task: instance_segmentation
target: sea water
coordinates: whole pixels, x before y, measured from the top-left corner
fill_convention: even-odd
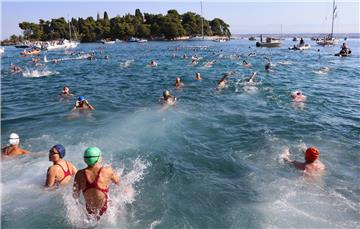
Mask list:
[[[1,223],[4,228],[267,228],[360,228],[360,142],[360,95],[359,40],[347,40],[353,54],[349,57],[334,57],[341,44],[333,47],[320,47],[310,40],[311,49],[303,51],[291,51],[287,49],[293,42],[288,38],[280,49],[256,48],[254,42],[243,40],[232,40],[225,43],[205,42],[164,42],[101,44],[80,44],[73,55],[67,51],[49,51],[45,53],[48,62],[36,67],[30,58],[20,57],[20,50],[7,46],[1,58],[1,133],[2,147],[7,144],[9,134],[15,132],[20,135],[22,147],[31,151],[30,155],[1,162]],[[110,186],[111,208],[98,222],[87,219],[83,201],[77,202],[73,199],[71,185],[51,191],[44,189],[47,168],[52,164],[48,160],[48,149],[58,142],[66,147],[66,159],[72,162],[80,169],[85,167],[82,157],[85,149],[90,146],[97,146],[103,151],[103,163],[111,164],[121,176],[122,186]],[[320,160],[327,166],[325,175],[318,181],[308,181],[301,172],[282,162],[281,153],[289,148],[293,158],[303,161],[302,150],[308,146],[315,146],[321,150]],[[78,95],[82,95],[97,109],[89,114],[70,115],[70,111]],[[177,104],[166,109],[161,106],[162,92],[167,89],[177,97]],[[215,90],[217,82],[226,72],[235,71],[228,79],[228,85],[222,90]],[[289,94],[300,89],[308,99],[302,103],[293,103]],[[76,96],[70,99],[60,99],[58,94],[66,84]],[[10,74],[10,63],[20,66],[26,72],[22,74]],[[184,88],[174,89],[175,77],[182,77]],[[95,59],[90,61],[80,57],[90,52],[95,52]],[[264,72],[266,58],[271,60],[271,72]],[[255,70],[257,74],[253,84],[245,81]],[[199,82],[194,80],[196,72],[200,72],[203,79]],[[243,59],[252,64],[248,69],[242,66]],[[200,57],[197,64],[192,64],[191,56]],[[158,67],[148,67],[151,60],[158,62]],[[60,59],[60,63],[52,64],[52,59]],[[329,71],[322,72],[321,67],[328,67]]]

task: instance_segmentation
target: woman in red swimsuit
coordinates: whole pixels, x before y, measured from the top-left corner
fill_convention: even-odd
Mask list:
[[[120,179],[116,172],[109,166],[103,167],[101,165],[101,151],[96,147],[90,147],[85,150],[84,154],[84,158],[85,162],[88,166],[84,169],[78,171],[75,176],[74,185],[74,197],[79,199],[80,195],[80,191],[82,191],[86,204],[86,208],[89,215],[93,215],[98,219],[107,211],[109,197],[108,196],[108,189],[111,183],[118,185],[120,185]]]
[[[49,161],[53,161],[53,165],[48,168],[46,183],[47,188],[48,187],[52,187],[56,185],[64,185],[68,184],[74,174],[76,174],[77,170],[75,166],[70,162],[63,159],[65,156],[65,149],[63,145],[59,144],[57,144],[52,147],[49,151]]]

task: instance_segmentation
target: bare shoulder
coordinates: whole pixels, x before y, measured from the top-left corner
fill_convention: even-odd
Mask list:
[[[112,174],[114,172],[113,168],[109,165],[105,165],[107,166],[103,166],[103,171],[108,174]]]

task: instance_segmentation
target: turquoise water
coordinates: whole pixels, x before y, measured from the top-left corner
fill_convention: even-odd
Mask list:
[[[315,228],[360,228],[360,156],[360,95],[359,40],[347,41],[353,52],[352,57],[340,58],[332,55],[340,50],[336,47],[320,47],[309,41],[313,48],[302,52],[286,50],[294,44],[289,38],[281,49],[255,48],[255,43],[245,40],[234,40],[225,43],[205,42],[175,42],[121,43],[112,45],[82,44],[75,50],[95,53],[96,60],[65,60],[57,64],[47,63],[43,77],[36,77],[37,73],[12,75],[9,71],[11,62],[29,70],[36,69],[30,58],[19,58],[20,49],[6,47],[1,66],[2,130],[2,146],[6,145],[9,133],[15,132],[20,135],[22,147],[31,151],[31,155],[2,162],[2,182],[1,224],[5,228],[72,228],[76,227],[117,228]],[[47,168],[50,164],[47,155],[49,148],[59,142],[67,148],[67,158],[79,168],[85,167],[82,157],[84,149],[89,146],[98,146],[103,152],[104,162],[109,163],[120,173],[124,184],[121,188],[110,187],[112,206],[107,214],[98,223],[85,220],[84,206],[71,199],[71,186],[50,192],[43,189]],[[310,182],[298,171],[283,163],[280,157],[284,149],[289,148],[294,158],[302,160],[301,149],[306,146],[317,146],[321,152],[321,160],[327,167],[326,173],[319,182]],[[85,96],[96,109],[91,115],[68,116],[76,99],[61,100],[57,95],[66,84],[75,94]],[[164,88],[179,98],[177,104],[165,110],[160,105]],[[215,87],[222,74],[229,71],[235,71],[224,90],[218,92]],[[291,102],[290,93],[299,89],[308,97],[304,103]],[[46,52],[48,59],[75,57],[60,51]],[[249,86],[243,82],[254,71],[259,72],[254,84]],[[181,58],[185,54],[203,57],[197,65],[191,65],[191,59]],[[264,72],[265,57],[272,58],[272,72]],[[177,76],[182,77],[185,87],[176,90],[173,85]],[[153,59],[159,63],[155,69],[145,66]],[[241,64],[244,58],[253,65],[245,69]],[[203,81],[194,81],[196,71],[201,73]],[[331,68],[327,74],[318,70],[325,66]],[[216,60],[212,67],[204,66],[205,62]],[[133,187],[132,191],[124,193],[123,186]],[[256,56],[247,57],[250,52],[256,52]]]

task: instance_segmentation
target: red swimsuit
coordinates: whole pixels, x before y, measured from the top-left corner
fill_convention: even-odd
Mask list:
[[[62,184],[61,183],[67,176],[71,176],[72,175],[68,165],[67,161],[65,161],[67,166],[67,171],[65,171],[63,167],[59,164],[56,165],[60,166],[64,173],[64,177],[59,181],[58,180],[58,184]]]
[[[101,167],[95,179],[92,183],[90,183],[86,174],[85,172],[85,176],[86,186],[82,193],[84,193],[89,189],[93,188],[98,190],[105,194],[105,201],[103,206],[100,210],[98,214],[98,216],[99,216],[103,215],[106,211],[108,206],[108,188],[104,189],[99,187],[98,184],[98,180],[102,169]],[[87,204],[86,207],[86,208],[89,214],[96,214],[96,212],[91,209]]]

